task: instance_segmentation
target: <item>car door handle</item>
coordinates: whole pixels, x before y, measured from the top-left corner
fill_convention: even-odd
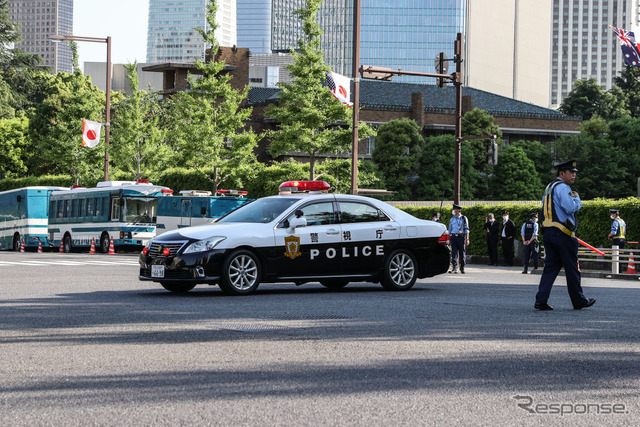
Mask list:
[[[399,227],[388,225],[384,227],[384,230],[389,231],[397,231]]]
[[[335,229],[327,229],[326,232],[327,235],[335,235],[339,234],[339,230]]]

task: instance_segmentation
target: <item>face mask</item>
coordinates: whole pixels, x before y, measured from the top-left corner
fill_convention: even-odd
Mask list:
[[[508,221],[509,217],[508,215],[506,216],[504,216],[502,217],[504,221]]]
[[[538,221],[538,218],[534,218],[533,221],[535,223],[539,222]]]
[[[615,215],[611,215],[610,217],[612,220],[616,218]]]
[[[452,214],[455,215],[456,213],[456,211],[454,210],[452,210]]]

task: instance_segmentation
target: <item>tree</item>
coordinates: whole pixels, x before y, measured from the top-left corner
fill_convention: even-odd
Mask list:
[[[552,163],[551,152],[549,146],[544,145],[537,141],[529,141],[519,140],[512,144],[512,146],[520,148],[523,150],[528,158],[533,161],[539,179],[542,184],[545,185],[554,179],[555,175],[552,171]]]
[[[158,126],[159,120],[159,105],[154,94],[139,89],[137,69],[137,63],[126,65],[131,95],[127,97],[117,105],[112,123],[113,162],[115,166],[138,179],[150,176],[153,172],[162,170],[167,167],[167,158],[171,155],[171,150],[164,142],[166,132]]]
[[[624,105],[616,101],[618,92],[614,91],[610,93],[603,90],[595,78],[591,78],[584,80],[575,80],[573,89],[564,99],[562,104],[559,109],[565,114],[572,116],[580,117],[584,120],[588,120],[595,116],[603,117],[607,119],[620,116],[629,113],[624,109]]]
[[[21,117],[0,119],[0,177],[20,177],[24,175],[27,170],[25,162],[26,152],[28,137],[28,119],[22,115]]]
[[[206,44],[211,46],[210,51],[211,61],[204,63],[196,60],[196,67],[203,76],[198,79],[190,75],[189,82],[192,90],[185,92],[180,92],[167,101],[168,117],[164,124],[168,126],[167,137],[178,152],[177,162],[179,166],[211,171],[210,180],[214,193],[222,181],[251,175],[250,169],[255,167],[256,159],[254,152],[258,137],[251,131],[243,131],[244,124],[251,114],[251,108],[243,108],[242,104],[248,93],[248,86],[240,91],[234,89],[229,82],[233,77],[224,71],[225,65],[224,61],[216,59],[220,47],[215,38],[217,4],[215,0],[209,0],[207,4],[207,26],[206,30],[198,29]]]
[[[91,79],[77,71],[73,73],[59,73],[55,75],[43,74],[38,77],[45,81],[47,90],[43,101],[30,111],[29,134],[33,145],[34,153],[29,166],[29,174],[71,174],[77,182],[94,182],[100,180],[104,170],[104,145],[99,145],[94,149],[81,147],[82,137],[82,118],[101,122],[104,116],[105,94],[92,84]],[[117,105],[119,96],[112,96],[113,106]]]
[[[428,154],[427,161],[423,162],[419,170],[419,178],[416,190],[418,200],[440,200],[443,196],[443,192],[445,198],[452,198],[454,193],[454,172],[455,150],[455,139],[453,135],[443,135],[439,136],[426,138],[424,152]],[[474,166],[474,156],[468,141],[462,141],[461,158],[461,178],[460,182],[461,198],[469,200],[473,200],[474,190],[480,177]]]
[[[396,197],[400,200],[410,200],[416,197],[415,189],[420,165],[420,161],[424,148],[424,139],[420,133],[420,128],[413,119],[404,118],[389,121],[381,126],[377,132],[375,147],[372,153],[372,159],[384,178],[388,190],[396,192]]]
[[[501,151],[499,157],[499,161],[495,171],[494,184],[496,189],[496,193],[502,200],[536,200],[541,198],[543,187],[535,168],[533,161],[528,158],[525,152],[522,148],[512,146],[508,146]]]
[[[279,104],[268,109],[267,115],[277,120],[278,129],[269,133],[271,140],[270,152],[274,157],[293,151],[305,153],[308,157],[310,166],[310,179],[314,181],[316,161],[319,155],[350,150],[352,138],[352,111],[333,97],[327,87],[323,85],[326,74],[331,69],[325,64],[323,52],[319,49],[322,30],[315,20],[322,0],[307,0],[306,7],[294,12],[302,21],[303,37],[296,42],[298,49],[291,52],[295,62],[287,66],[293,80],[293,84],[280,84]],[[373,134],[371,128],[365,124],[359,124],[359,137],[364,138]]]
[[[486,139],[470,139],[468,145],[473,154],[474,160],[473,167],[479,173],[477,185],[474,190],[474,197],[480,199],[484,199],[488,197],[491,192],[489,184],[490,179],[493,173],[493,166],[489,164],[489,150],[492,140],[488,138]],[[463,116],[461,133],[463,138],[473,138],[485,136],[496,135],[496,141],[500,142],[502,134],[495,122],[493,116],[487,112],[478,108],[474,108]]]
[[[640,67],[625,66],[624,70],[620,72],[620,75],[613,78],[613,81],[618,90],[612,93],[617,94],[618,103],[624,105],[628,111],[628,114],[635,118],[640,117]],[[622,116],[619,115],[615,118]]]

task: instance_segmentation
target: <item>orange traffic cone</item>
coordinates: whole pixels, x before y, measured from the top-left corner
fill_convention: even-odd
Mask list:
[[[25,251],[25,247],[24,240],[21,240],[20,251],[22,253],[26,252]]]
[[[114,249],[114,244],[112,235],[110,241],[110,245],[109,249],[108,254],[116,254],[115,250]]]
[[[60,245],[59,248],[59,253],[64,253],[64,243],[63,245],[64,239],[61,239]]]
[[[90,249],[89,254],[96,254],[95,239],[95,237],[93,237],[91,242],[91,246]]]
[[[632,251],[630,254],[629,261],[627,269],[626,274],[636,274],[636,270],[634,262],[633,253]]]
[[[40,239],[39,241],[37,253],[43,253],[42,243]]]

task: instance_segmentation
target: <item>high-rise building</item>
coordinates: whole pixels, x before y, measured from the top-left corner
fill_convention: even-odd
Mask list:
[[[436,55],[443,51],[450,59],[453,55],[453,45],[457,32],[463,32],[464,28],[466,9],[466,0],[397,0],[393,2],[388,1],[364,0],[361,5],[360,64],[372,65],[424,72],[435,72],[434,63]],[[325,59],[335,72],[347,75],[352,74],[353,26],[353,0],[326,0],[321,5],[317,20],[323,30],[321,46],[325,53]],[[296,43],[302,34],[301,22],[292,12],[304,6],[304,0],[273,0],[272,17],[272,49],[279,52],[286,51],[296,47]],[[419,81],[412,77],[400,77],[395,80],[408,81]]]
[[[72,53],[68,43],[54,43],[48,38],[52,35],[73,35],[73,0],[43,0],[39,1],[27,0],[9,0],[9,11],[12,21],[20,26],[20,33],[23,39],[14,46],[31,54],[39,55],[43,59],[43,64],[49,68],[55,73],[61,71],[72,72]]]
[[[203,61],[205,57],[205,51],[207,47],[196,28],[206,29],[206,0],[149,0],[148,30],[147,41],[147,63],[174,62],[191,62],[195,59]],[[215,33],[218,43],[222,46],[232,46],[237,44],[236,31],[235,0],[220,0],[218,4],[218,10],[216,16],[217,29]]]
[[[550,70],[551,80],[550,91],[550,102],[552,107],[557,107],[573,88],[573,83],[577,80],[594,78],[606,91],[613,86],[613,78],[625,67],[619,44],[609,26],[621,27],[630,30],[637,29],[639,23],[640,5],[639,0],[552,0],[552,40]]]
[[[272,0],[236,0],[237,44],[240,47],[248,48],[252,54],[262,55],[271,53],[271,6]]]

